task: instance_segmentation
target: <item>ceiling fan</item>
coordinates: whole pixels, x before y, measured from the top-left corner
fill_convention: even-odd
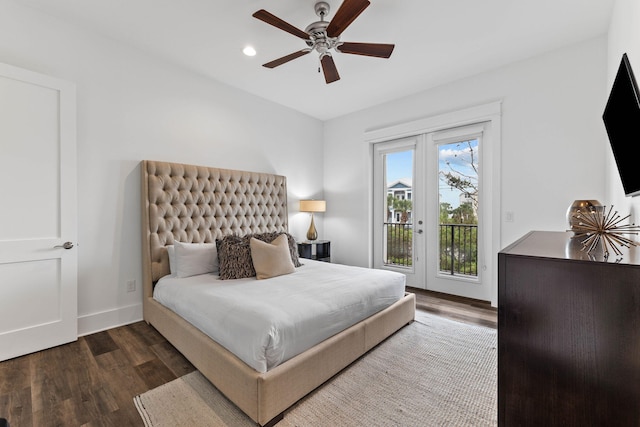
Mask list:
[[[340,41],[340,35],[371,3],[367,0],[344,0],[331,21],[323,20],[328,15],[330,6],[327,2],[322,1],[315,3],[315,12],[320,17],[320,21],[313,22],[303,31],[279,18],[263,9],[256,12],[251,16],[276,27],[304,40],[308,47],[262,65],[268,68],[274,68],[316,50],[319,54],[320,61],[325,78],[327,84],[337,81],[340,77],[331,53],[332,49],[344,53],[383,58],[389,58],[394,48],[394,44],[361,43],[345,42]]]

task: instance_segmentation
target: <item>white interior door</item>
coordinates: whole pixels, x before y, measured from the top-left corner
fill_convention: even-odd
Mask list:
[[[77,256],[76,243],[77,231],[75,86],[67,82],[0,63],[0,198],[2,205],[0,214],[0,361],[76,340],[77,336]]]

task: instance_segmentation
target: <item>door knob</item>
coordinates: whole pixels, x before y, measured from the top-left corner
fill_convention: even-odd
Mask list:
[[[418,229],[417,232],[418,234],[422,234],[423,232],[423,230],[422,229]]]
[[[67,250],[70,249],[74,247],[74,245],[72,242],[68,242],[68,241],[61,245],[57,245],[53,247],[55,248],[53,249],[62,248]]]

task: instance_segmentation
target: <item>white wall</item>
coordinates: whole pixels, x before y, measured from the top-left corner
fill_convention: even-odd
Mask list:
[[[608,46],[606,92],[608,94],[618,69],[623,53],[627,53],[636,78],[640,78],[640,3],[636,0],[616,0],[613,11],[609,29]],[[613,156],[612,151],[607,147],[607,184],[606,188],[608,202],[614,205],[616,209],[624,216],[629,213],[633,214],[631,220],[637,223],[640,215],[640,197],[630,198],[625,197],[624,192]]]
[[[77,86],[78,139],[79,265],[79,329],[82,334],[142,319],[139,164],[142,159],[163,160],[227,168],[277,173],[288,176],[290,226],[293,235],[304,240],[309,218],[296,212],[298,198],[322,198],[323,172],[322,158],[323,130],[321,122],[249,94],[185,71],[113,41],[79,29],[11,1],[0,0],[0,61],[74,82]],[[139,287],[135,293],[126,293],[125,284],[128,279],[136,279]],[[323,231],[322,218],[317,218],[319,233]]]
[[[369,190],[371,172],[369,148],[364,141],[365,131],[405,122],[502,99],[502,188],[501,192],[502,212],[514,212],[514,222],[502,222],[501,239],[502,248],[530,230],[566,230],[566,209],[574,199],[603,199],[605,192],[605,132],[601,119],[605,98],[606,54],[606,38],[603,36],[586,42],[516,63],[389,103],[325,122],[325,196],[327,200],[327,212],[325,216],[325,235],[332,240],[332,259],[341,263],[368,266],[369,258],[371,196]]]

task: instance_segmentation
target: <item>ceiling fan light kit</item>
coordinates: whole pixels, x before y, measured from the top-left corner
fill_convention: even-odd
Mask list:
[[[279,18],[263,9],[253,13],[254,17],[304,40],[307,48],[298,51],[264,64],[264,67],[273,68],[305,55],[315,50],[319,55],[320,64],[324,73],[326,84],[331,83],[340,79],[331,51],[338,51],[343,53],[382,58],[389,58],[394,48],[394,44],[364,43],[344,42],[340,41],[340,35],[371,3],[367,0],[345,0],[342,4],[331,21],[324,21],[330,10],[330,6],[327,2],[321,1],[316,3],[314,9],[320,20],[309,24],[303,31]]]

